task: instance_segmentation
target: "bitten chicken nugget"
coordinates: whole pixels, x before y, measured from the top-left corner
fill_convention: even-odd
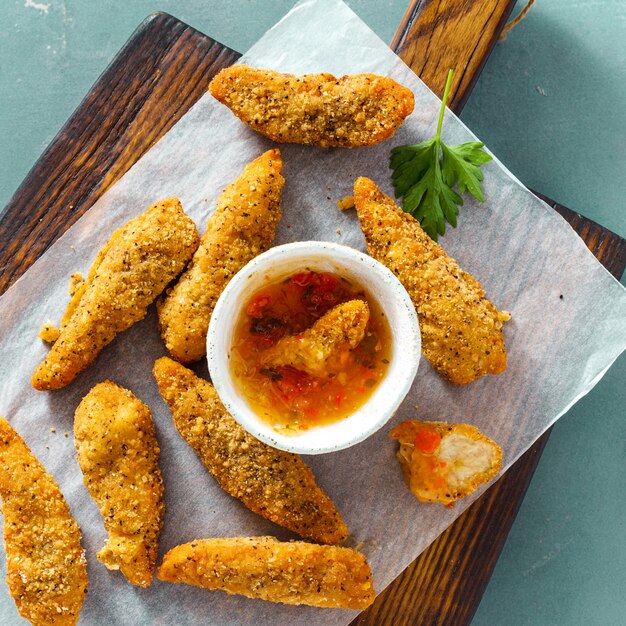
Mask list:
[[[274,238],[277,225],[281,217],[280,198],[284,182],[282,174],[282,162],[279,150],[269,150],[246,166],[241,174],[219,197],[216,209],[209,219],[206,231],[189,267],[175,285],[157,305],[162,337],[171,356],[182,363],[197,361],[206,354],[206,337],[211,316],[217,300],[231,278],[247,263],[270,246]]]
[[[355,205],[370,255],[394,272],[410,295],[419,317],[423,354],[436,371],[453,384],[467,384],[485,374],[499,374],[506,368],[506,350],[502,331],[503,323],[510,318],[508,313],[499,311],[486,297],[481,285],[446,254],[444,250],[425,233],[416,219],[396,206],[392,199],[382,193],[371,180],[361,177],[356,180],[354,187]]]
[[[199,245],[199,237],[193,221],[186,216],[178,199],[169,197],[149,207],[145,213],[133,219],[115,232],[98,254],[84,283],[77,287],[61,321],[59,335],[45,359],[36,369],[31,381],[34,388],[40,390],[58,389],[70,383],[95,360],[101,350],[121,332],[145,317],[148,307],[171,281],[180,273]]]
[[[87,577],[85,555],[80,543],[80,531],[56,482],[35,457],[22,439],[4,418],[0,418],[0,494],[2,501],[7,568],[7,583],[20,615],[36,626],[60,625],[67,626],[76,624],[87,589]]]
[[[326,376],[333,368],[334,363],[340,361],[342,353],[355,348],[363,339],[369,318],[369,307],[364,300],[352,300],[336,306],[316,321],[313,326],[300,334],[280,339],[277,344],[265,352],[262,357],[263,363],[273,366],[291,366],[315,376]]]
[[[173,360],[163,357],[155,362],[153,371],[161,394],[170,407],[176,428],[225,491],[237,498],[252,511],[304,537],[323,543],[337,544],[347,536],[347,528],[332,502],[317,485],[311,471],[298,456],[271,447],[253,437],[238,424],[222,405],[213,386]]]
[[[493,479],[501,469],[502,452],[498,444],[481,433],[475,426],[464,424],[448,424],[444,422],[422,422],[415,420],[406,420],[391,430],[390,436],[398,440],[400,445],[397,455],[406,481],[415,497],[422,502],[439,502],[449,507],[453,506],[456,501],[474,492],[480,485]]]
[[[309,74],[298,76],[241,65],[235,65],[222,70],[214,77],[209,86],[210,93],[250,127],[277,142],[339,147],[353,147],[373,145],[392,136],[408,115],[413,111],[414,97],[411,91],[390,78],[373,74],[346,75],[339,78],[327,73]]]
[[[93,387],[78,406],[75,413],[74,432],[78,461],[84,476],[85,485],[99,508],[104,520],[105,529],[109,535],[105,545],[96,555],[108,569],[120,570],[132,584],[147,588],[151,584],[158,554],[158,539],[163,523],[164,509],[162,476],[158,465],[159,449],[150,409],[129,391],[109,381],[105,381]]]
[[[281,542],[272,537],[202,539],[175,547],[166,554],[157,574],[160,580],[187,584],[268,601],[296,605],[309,605],[318,607],[364,609],[371,605],[375,596],[370,568],[364,556],[349,548],[317,545],[303,542]]]

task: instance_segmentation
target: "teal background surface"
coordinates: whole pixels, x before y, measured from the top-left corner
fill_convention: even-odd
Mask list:
[[[522,182],[626,237],[626,4],[621,0],[538,0],[524,21],[496,46],[461,117]],[[570,410],[555,427],[490,584],[473,622],[473,626],[572,625],[626,625],[626,359],[623,354],[593,391]],[[0,6],[0,207],[4,206],[34,162],[141,20],[151,11],[165,10],[232,48],[243,52],[294,4],[294,0],[154,0],[3,0]],[[388,43],[406,9],[406,0],[353,0],[347,3]]]

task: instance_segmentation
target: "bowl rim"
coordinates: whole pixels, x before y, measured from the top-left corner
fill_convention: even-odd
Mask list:
[[[396,276],[380,262],[352,247],[326,241],[299,241],[273,247],[253,259],[232,277],[217,301],[210,322],[207,337],[207,362],[212,382],[222,403],[230,414],[247,432],[270,446],[286,451],[301,454],[322,454],[336,451],[356,445],[376,432],[389,421],[410,390],[418,369],[421,353],[421,339],[416,311],[408,294]],[[369,399],[351,415],[326,425],[318,426],[297,435],[283,435],[259,418],[237,390],[230,373],[230,345],[224,350],[219,349],[221,344],[230,344],[233,330],[240,317],[246,295],[244,291],[253,292],[259,289],[276,261],[282,257],[283,262],[298,259],[303,256],[310,257],[311,265],[328,261],[343,267],[350,274],[349,266],[363,268],[393,298],[391,303],[376,301],[385,313],[392,337],[392,354],[387,372]],[[379,416],[368,417],[373,407],[380,409],[383,402],[381,390],[393,389],[392,396],[384,396],[384,407]],[[320,433],[327,433],[331,443],[311,445],[310,439],[320,438]],[[402,336],[402,347],[398,349],[398,324],[406,334]],[[336,440],[331,440],[344,430],[350,434]],[[392,371],[399,377],[386,383]],[[360,281],[371,296],[371,286]],[[359,429],[359,416],[367,426]],[[297,272],[299,268],[293,267],[286,275]],[[392,327],[393,316],[401,321]],[[394,306],[394,315],[389,315],[388,308]],[[275,278],[281,277],[281,273],[277,271]]]

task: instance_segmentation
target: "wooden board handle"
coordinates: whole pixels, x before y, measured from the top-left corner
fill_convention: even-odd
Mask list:
[[[466,101],[515,4],[515,0],[412,0],[391,43],[392,48],[417,75],[441,98],[445,86],[448,69],[453,68],[455,72],[448,102],[448,107],[458,114]]]

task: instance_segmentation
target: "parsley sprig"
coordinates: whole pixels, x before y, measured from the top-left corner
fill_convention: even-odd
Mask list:
[[[444,235],[446,221],[454,228],[457,224],[458,207],[463,205],[463,198],[454,190],[455,184],[461,194],[467,191],[481,202],[485,201],[482,187],[483,173],[479,167],[493,158],[483,150],[484,144],[480,142],[468,142],[448,147],[441,139],[441,132],[446,104],[454,70],[449,70],[438,120],[436,136],[432,139],[413,145],[398,146],[391,151],[390,167],[393,171],[392,177],[396,198],[403,197],[403,209],[419,220],[423,228],[433,240],[437,241],[439,235]]]

